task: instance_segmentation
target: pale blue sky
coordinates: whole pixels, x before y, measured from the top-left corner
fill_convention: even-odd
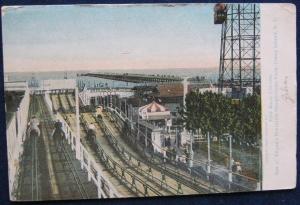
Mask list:
[[[188,5],[167,6],[157,5],[124,5],[114,6],[110,5],[92,6],[37,6],[15,7],[3,7],[3,28],[4,65],[5,71],[33,71],[66,70],[137,69],[184,68],[214,68],[218,66],[220,44],[221,26],[213,24],[213,4],[192,4]]]

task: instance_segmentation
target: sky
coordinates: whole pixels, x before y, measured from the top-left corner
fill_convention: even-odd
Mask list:
[[[221,32],[221,26],[213,24],[213,4],[191,4],[169,5],[163,4],[149,5],[84,5],[2,7],[2,20],[4,67],[5,72],[36,71],[55,71],[62,70],[69,71],[73,70],[148,69],[183,68],[217,68],[219,63],[219,55]]]

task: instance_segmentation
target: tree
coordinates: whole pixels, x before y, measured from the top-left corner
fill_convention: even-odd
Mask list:
[[[246,97],[241,100],[240,109],[240,115],[239,113],[241,123],[242,125],[242,133],[245,139],[250,142],[254,142],[261,138],[261,100],[259,95],[253,94],[255,95],[250,95]]]
[[[208,132],[216,136],[220,136],[225,133],[229,133],[240,140],[247,140],[250,142],[256,142],[257,137],[261,137],[261,104],[259,95],[250,95],[236,102],[239,102],[234,104],[232,99],[220,94],[209,92],[202,93],[198,91],[191,91],[186,97],[186,107],[179,112],[181,116],[186,128],[193,132],[198,129],[201,129],[202,134],[206,134]]]

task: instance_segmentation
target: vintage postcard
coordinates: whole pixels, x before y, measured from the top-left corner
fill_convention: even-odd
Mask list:
[[[2,24],[7,147],[10,199],[14,201],[28,201],[165,196],[241,192],[294,188],[296,182],[296,8],[291,4],[213,3],[191,4],[162,4],[11,6],[2,7]]]

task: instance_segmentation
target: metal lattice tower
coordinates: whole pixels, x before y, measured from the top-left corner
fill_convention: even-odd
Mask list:
[[[216,22],[216,18],[218,18],[218,11],[215,10],[215,24],[222,24],[221,45],[220,54],[219,77],[219,91],[222,91],[224,87],[230,87],[233,89],[238,90],[240,94],[243,87],[252,87],[253,92],[259,92],[260,84],[260,67],[261,69],[260,60],[260,9],[258,4],[244,3],[246,4],[226,4],[222,12],[225,17],[221,18],[221,22]]]

